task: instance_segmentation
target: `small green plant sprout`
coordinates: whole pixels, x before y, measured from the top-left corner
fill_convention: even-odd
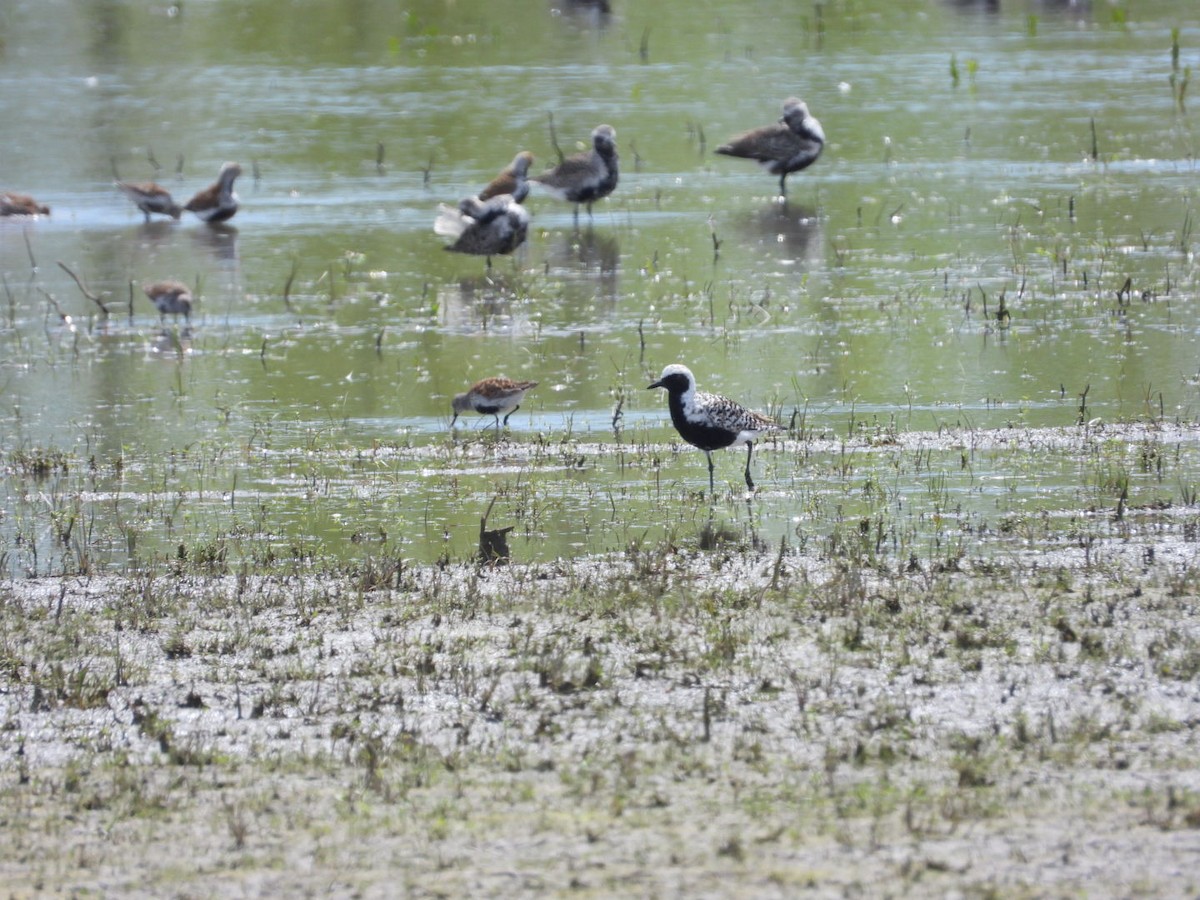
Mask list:
[[[1177,112],[1182,113],[1186,112],[1185,101],[1186,91],[1190,77],[1190,67],[1185,67],[1180,72],[1180,30],[1177,26],[1171,29],[1171,73],[1169,77],[1169,82]]]

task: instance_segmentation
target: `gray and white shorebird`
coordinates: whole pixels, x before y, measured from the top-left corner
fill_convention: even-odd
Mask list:
[[[472,410],[482,415],[494,415],[498,434],[501,426],[500,417],[503,413],[503,423],[506,427],[509,416],[518,409],[527,391],[537,386],[538,381],[515,381],[506,377],[490,377],[477,382],[465,392],[456,395],[452,401],[453,417],[450,424],[452,429],[460,413]]]
[[[50,215],[50,207],[36,201],[32,196],[11,192],[0,191],[0,217],[15,216],[23,216]]]
[[[447,251],[486,256],[488,269],[493,255],[510,254],[526,240],[530,216],[520,203],[528,193],[529,186],[527,180],[518,186],[515,194],[501,194],[483,202],[477,197],[467,197],[460,201],[457,208],[440,205],[438,218],[434,222],[434,232],[442,236],[454,238],[454,242],[446,246]]]
[[[214,224],[226,221],[234,216],[239,207],[239,199],[234,190],[234,183],[243,170],[237,162],[227,162],[222,165],[216,181],[207,188],[197,193],[185,204],[184,209],[193,213],[203,221]]]
[[[533,154],[528,151],[520,151],[510,165],[503,170],[482,190],[477,195],[478,200],[485,201],[505,194],[516,195],[527,182],[529,170],[534,158]],[[525,192],[529,189],[524,187]]]
[[[144,284],[143,290],[160,313],[160,320],[164,319],[166,314],[170,314],[176,317],[183,315],[186,321],[190,321],[190,316],[192,305],[192,297],[191,292],[187,285],[175,280],[165,280]]]
[[[602,123],[592,131],[593,149],[565,158],[559,165],[530,179],[545,188],[551,195],[575,204],[574,214],[576,226],[578,222],[579,205],[585,202],[590,219],[594,202],[611,194],[618,184],[619,170],[615,128]]]
[[[712,454],[714,450],[746,444],[747,448],[745,479],[748,489],[755,490],[750,471],[753,443],[762,434],[780,430],[780,426],[768,417],[747,409],[726,397],[697,390],[695,378],[686,365],[672,364],[665,367],[659,379],[648,386],[648,389],[663,388],[668,392],[668,403],[673,425],[684,440],[704,451],[707,458],[711,492],[715,492]]]
[[[749,131],[735,137],[714,150],[718,154],[755,160],[772,174],[780,176],[780,194],[786,197],[786,179],[789,174],[803,170],[818,159],[825,143],[825,134],[818,120],[812,116],[804,102],[794,97],[784,101],[782,117],[777,123]]]
[[[128,199],[132,202],[143,212],[146,222],[149,222],[152,214],[166,215],[177,221],[181,216],[183,208],[175,202],[169,191],[154,182],[130,183],[117,181],[116,185]]]

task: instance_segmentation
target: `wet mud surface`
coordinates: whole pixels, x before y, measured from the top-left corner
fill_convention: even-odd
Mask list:
[[[1200,716],[1200,575],[1192,542],[1109,539],[1054,556],[1029,551],[963,559],[957,567],[888,566],[713,540],[707,548],[656,543],[606,557],[540,565],[404,567],[268,575],[153,575],[8,581],[0,585],[5,670],[0,793],[9,849],[0,857],[0,876],[12,894],[441,896],[547,894],[728,896],[860,895],[1153,896],[1194,894],[1200,869],[1200,777],[1194,759]]]

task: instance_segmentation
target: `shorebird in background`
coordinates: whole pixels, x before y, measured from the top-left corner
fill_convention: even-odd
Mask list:
[[[673,425],[684,440],[704,451],[707,457],[710,482],[710,492],[714,492],[714,467],[711,451],[746,444],[747,450],[745,481],[750,490],[756,489],[750,472],[753,443],[762,433],[780,430],[780,426],[767,417],[752,411],[723,396],[698,391],[693,373],[685,365],[673,364],[665,367],[659,379],[648,386],[648,389],[662,388],[668,391],[668,402]]]
[[[192,304],[192,297],[189,287],[173,279],[144,284],[143,289],[160,313],[160,320],[164,319],[167,313],[177,317],[182,314],[189,323]]]
[[[504,377],[492,377],[478,381],[465,392],[456,395],[452,401],[453,417],[450,424],[452,429],[459,414],[471,409],[482,415],[491,415],[495,417],[498,434],[501,426],[500,414],[503,414],[503,423],[506,427],[509,416],[518,409],[527,391],[538,385],[537,381],[517,381]]]
[[[194,195],[185,205],[184,209],[195,214],[203,221],[214,224],[226,221],[234,216],[238,209],[238,198],[233,188],[236,179],[242,172],[241,166],[235,162],[226,162],[220,169],[217,180],[207,188]]]
[[[444,249],[448,251],[486,256],[489,269],[492,255],[510,254],[525,241],[530,220],[529,212],[520,204],[529,191],[528,182],[521,182],[515,194],[501,194],[485,201],[473,196],[463,199],[456,208],[440,205],[439,215],[434,224],[435,234],[456,239]]]
[[[485,201],[505,194],[516,195],[519,190],[525,191],[520,195],[524,197],[528,189],[526,185],[529,169],[534,159],[533,154],[528,151],[519,152],[510,165],[500,172],[477,196],[478,200]]]
[[[529,180],[541,185],[554,196],[575,204],[574,215],[576,227],[578,223],[579,204],[586,203],[588,214],[591,219],[593,202],[611,194],[617,185],[619,176],[618,157],[615,140],[617,132],[610,126],[602,123],[592,131],[593,149],[568,157],[555,167]]]
[[[806,104],[797,98],[789,98],[784,104],[782,117],[777,123],[743,133],[717,148],[715,153],[757,161],[772,174],[780,176],[780,194],[786,198],[786,179],[788,174],[800,171],[811,165],[820,156],[826,137],[818,120],[810,114]]]
[[[39,215],[50,215],[50,207],[38,202],[30,196],[11,192],[0,192],[0,216]]]
[[[176,203],[169,191],[154,182],[128,183],[117,181],[116,185],[144,214],[146,222],[149,222],[152,214],[168,215],[175,220],[180,219],[183,208]]]

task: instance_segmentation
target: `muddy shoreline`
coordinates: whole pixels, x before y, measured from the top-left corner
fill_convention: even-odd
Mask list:
[[[1192,545],[1141,541],[1110,541],[1072,559],[1011,555],[950,571],[897,570],[733,545],[706,550],[661,544],[602,559],[534,565],[397,568],[384,588],[352,571],[284,575],[91,577],[4,582],[3,815],[10,838],[0,875],[13,897],[60,892],[160,896],[315,894],[444,896],[525,894],[759,896],[870,894],[1052,896],[1188,895],[1200,888],[1200,775],[1194,757],[1200,718],[1200,575]]]

